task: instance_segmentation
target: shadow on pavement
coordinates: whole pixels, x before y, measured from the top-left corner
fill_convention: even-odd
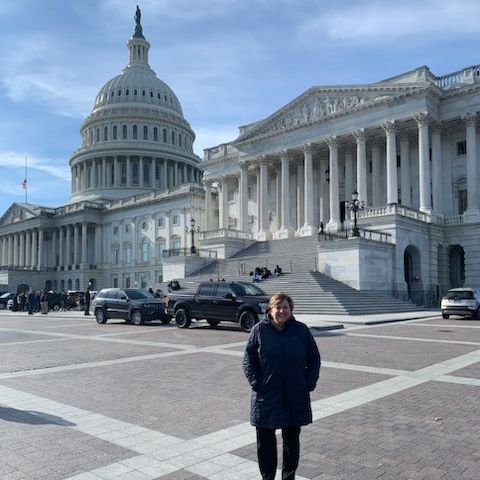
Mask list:
[[[32,411],[24,411],[8,407],[0,407],[0,420],[11,422],[22,423],[32,425],[42,425],[51,424],[69,427],[76,426],[75,424],[53,415],[42,412]]]

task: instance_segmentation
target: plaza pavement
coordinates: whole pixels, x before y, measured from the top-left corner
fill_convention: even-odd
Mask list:
[[[1,311],[0,320],[0,479],[151,480],[235,480],[260,479],[256,461],[254,429],[248,424],[250,390],[242,372],[241,361],[247,335],[231,324],[212,330],[202,323],[188,330],[158,324],[137,327],[114,321],[98,326],[93,317],[85,317],[79,312],[53,312],[46,316]],[[429,316],[400,322],[372,325],[344,323],[341,330],[312,329],[322,355],[322,369],[318,387],[312,395],[314,423],[304,428],[298,480],[416,480],[480,479],[480,322],[468,319],[443,319],[430,311]]]

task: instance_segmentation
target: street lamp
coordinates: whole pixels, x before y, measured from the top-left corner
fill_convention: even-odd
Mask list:
[[[354,225],[352,231],[352,237],[359,237],[360,233],[357,224],[357,212],[364,209],[365,205],[364,201],[360,201],[358,197],[358,192],[355,190],[352,194],[352,202],[346,201],[345,206],[349,211],[353,211],[354,215]]]
[[[193,216],[190,220],[190,229],[186,228],[187,232],[191,234],[191,241],[190,254],[194,256],[197,252],[194,241],[194,236],[197,231],[198,233],[198,226],[196,230],[195,227],[196,222]]]

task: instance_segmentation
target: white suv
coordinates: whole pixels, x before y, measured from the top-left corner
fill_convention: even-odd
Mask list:
[[[470,316],[474,319],[480,319],[480,289],[466,288],[456,288],[448,291],[446,296],[442,298],[441,303],[442,316],[444,319],[448,319],[450,315]]]

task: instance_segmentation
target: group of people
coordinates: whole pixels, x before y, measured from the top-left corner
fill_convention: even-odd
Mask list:
[[[90,306],[90,287],[88,287],[86,292],[82,295],[78,294],[74,298],[66,292],[53,292],[46,289],[38,290],[33,289],[24,291],[13,297],[13,311],[26,311],[30,314],[39,313],[46,314],[57,304],[59,311],[66,311],[78,306],[87,314]]]
[[[168,292],[179,290],[181,287],[178,281],[174,279],[171,279],[167,285]]]
[[[148,290],[149,293],[156,298],[161,298],[165,295],[163,295],[163,291],[159,288],[155,292],[151,286]]]
[[[272,272],[266,267],[255,267],[255,269],[249,273],[252,283],[257,283],[263,280],[269,279],[272,275]],[[273,274],[274,278],[282,273],[281,267],[277,264],[274,269]]]

